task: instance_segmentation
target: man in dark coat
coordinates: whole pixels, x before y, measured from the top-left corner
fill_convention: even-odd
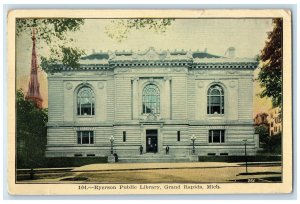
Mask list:
[[[166,149],[166,154],[169,154],[169,146],[167,144]]]
[[[139,150],[140,148],[140,154],[144,153],[143,152],[143,146],[141,144]]]

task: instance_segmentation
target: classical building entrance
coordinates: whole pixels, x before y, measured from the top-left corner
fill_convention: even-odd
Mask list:
[[[149,153],[149,152],[156,153],[158,150],[158,143],[157,145],[158,139],[158,133],[157,129],[148,129],[150,130],[146,130],[146,152]]]

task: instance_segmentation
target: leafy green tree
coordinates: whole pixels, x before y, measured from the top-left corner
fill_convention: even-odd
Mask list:
[[[268,150],[270,153],[277,154],[281,154],[282,146],[282,133],[280,132],[270,137],[270,139],[268,143]]]
[[[25,99],[22,89],[18,89],[16,93],[16,130],[17,152],[17,168],[30,168],[32,169],[43,165],[46,144],[47,130],[47,126],[46,126],[48,119],[47,109],[40,109],[35,106],[34,102]]]
[[[163,33],[167,31],[167,29],[171,24],[174,19],[166,18],[159,19],[145,18],[140,18],[138,19],[123,19],[113,20],[110,25],[106,26],[106,33],[111,39],[115,39],[117,42],[121,42],[127,39],[129,33],[133,30],[146,29],[151,31],[151,30],[157,33]]]
[[[55,18],[43,19],[35,19],[21,18],[16,20],[16,36],[19,37],[26,33],[28,34],[31,33],[33,28],[36,30],[37,43],[42,47],[46,46],[50,52],[50,55],[45,56],[41,56],[41,65],[42,69],[48,72],[53,72],[55,63],[59,62],[68,67],[79,68],[79,64],[78,62],[80,58],[84,53],[84,51],[74,45],[74,39],[70,37],[69,33],[72,32],[78,31],[84,23],[84,19],[79,19],[63,18],[59,19]]]
[[[264,144],[268,143],[269,139],[269,135],[268,128],[267,129],[266,125],[260,125],[256,127],[255,128],[255,133],[259,135],[259,139],[260,143],[264,143]]]
[[[282,25],[282,19],[277,18],[272,20],[274,25],[273,31],[268,34],[268,40],[267,40],[264,48],[261,52],[260,59],[262,66],[258,76],[258,79],[263,90],[260,96],[261,98],[266,97],[271,97],[273,107],[280,107],[281,109],[282,103],[282,38],[283,34]]]

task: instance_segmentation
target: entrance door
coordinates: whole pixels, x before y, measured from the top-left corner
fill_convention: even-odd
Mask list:
[[[157,137],[158,136],[157,131],[156,129],[151,129],[153,130],[146,130],[146,152],[150,152],[155,153],[158,151],[157,145],[158,147],[157,140],[158,142]]]

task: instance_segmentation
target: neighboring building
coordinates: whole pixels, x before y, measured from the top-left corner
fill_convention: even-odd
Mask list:
[[[269,123],[269,135],[272,136],[277,134],[281,132],[282,130],[282,122],[280,116],[280,109],[278,108],[273,108],[272,110],[271,108],[268,119]]]
[[[269,134],[269,130],[268,115],[267,113],[258,113],[255,117],[253,121],[254,121],[254,125],[255,131],[256,134],[260,134],[259,137],[259,143],[261,148],[263,148],[266,142],[266,136],[268,139]],[[261,131],[262,131],[261,126],[265,127],[263,134]]]
[[[244,155],[244,144],[243,140],[247,139],[247,154],[255,155],[258,147],[258,137],[254,133],[252,116],[253,108],[253,71],[257,66],[257,62],[253,59],[244,59],[214,56],[206,52],[168,51],[156,52],[153,47],[144,52],[131,52],[97,53],[84,57],[80,61],[80,69],[75,69],[61,65],[57,66],[55,73],[48,74],[49,105],[48,140],[46,157],[105,156],[111,155],[111,140],[112,138],[114,151],[121,157],[133,157],[140,154],[140,148],[142,144],[144,155],[156,153],[161,156],[165,155],[165,147],[169,146],[169,155],[180,155],[187,156],[192,154],[192,137],[195,136],[195,155]],[[230,56],[234,56],[234,49],[230,49]]]
[[[258,113],[253,120],[254,122],[254,126],[256,127],[262,125],[263,125],[269,130],[268,114],[266,113]]]
[[[34,102],[38,108],[42,108],[43,99],[42,98],[40,94],[39,87],[40,85],[38,79],[38,69],[36,51],[36,44],[35,29],[33,29],[32,39],[33,43],[32,51],[31,66],[30,79],[28,87],[28,91],[25,98],[27,99],[25,100],[30,100]]]

